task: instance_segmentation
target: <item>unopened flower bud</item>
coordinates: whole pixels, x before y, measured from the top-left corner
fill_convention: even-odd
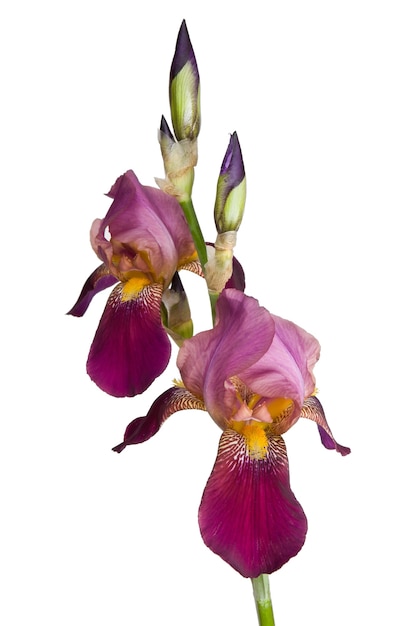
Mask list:
[[[172,122],[175,135],[178,140],[188,139],[192,140],[196,139],[199,133],[201,123],[200,104],[200,82],[198,68],[186,25],[183,19],[179,32],[174,55],[170,72],[169,92]]]
[[[177,142],[174,137],[163,115],[162,118],[158,138],[163,159],[166,179],[155,178],[158,185],[162,190],[171,195],[177,197],[179,201],[186,199],[190,197],[194,179],[194,168],[197,163],[197,142],[186,139]]]
[[[241,223],[243,216],[246,198],[246,181],[244,165],[240,146],[236,131],[231,135],[229,143],[221,168],[218,180],[214,214],[217,231],[220,233],[231,231],[237,231]]]

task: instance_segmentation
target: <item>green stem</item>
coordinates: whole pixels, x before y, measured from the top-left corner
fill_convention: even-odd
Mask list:
[[[261,574],[258,578],[251,579],[252,583],[258,618],[259,626],[273,626],[275,625],[271,598],[270,593],[268,574]]]
[[[186,199],[188,200],[179,201],[181,206],[192,236],[203,272],[208,259],[205,241],[197,218],[191,198]],[[217,300],[219,296],[219,293],[209,292],[213,324],[214,324],[216,312],[215,309]]]
[[[186,199],[188,200],[179,201],[182,208],[192,236],[195,246],[203,271],[206,263],[207,263],[207,253],[205,241],[197,218],[191,198]]]
[[[220,294],[216,292],[209,291],[209,295],[210,299],[211,309],[213,324],[214,325],[216,317],[216,304]]]

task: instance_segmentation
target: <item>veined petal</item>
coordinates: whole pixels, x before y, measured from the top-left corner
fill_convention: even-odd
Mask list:
[[[327,449],[334,449],[343,456],[347,455],[351,452],[350,448],[338,444],[334,438],[326,419],[322,405],[316,396],[311,396],[305,400],[301,412],[301,416],[316,422],[318,428],[322,443]]]
[[[158,375],[164,371],[170,358],[171,344],[162,325],[160,315],[160,306],[162,294],[162,286],[158,284],[145,285],[135,297],[129,292],[128,297],[124,296],[124,285],[119,283],[112,292],[107,303],[91,346],[87,364],[87,371],[91,378],[102,390],[116,397],[133,396],[145,391]]]
[[[305,513],[290,489],[288,463],[284,441],[280,436],[268,434],[266,443],[260,440],[251,443],[245,435],[228,428],[222,434],[216,461],[202,497],[199,513],[200,530],[205,544],[245,577],[255,578],[264,573],[273,573],[299,552],[304,543],[307,527]]]
[[[67,314],[79,317],[83,316],[87,309],[93,297],[101,291],[113,285],[117,282],[117,278],[110,274],[106,266],[102,264],[91,274],[85,283],[77,300],[73,307],[69,310]]]
[[[113,450],[119,453],[128,445],[141,443],[152,437],[160,428],[167,418],[176,412],[187,409],[196,409],[205,410],[204,404],[182,387],[172,387],[159,396],[152,405],[146,416],[137,418],[130,423],[127,427],[124,436],[124,441],[120,444],[114,447]]]

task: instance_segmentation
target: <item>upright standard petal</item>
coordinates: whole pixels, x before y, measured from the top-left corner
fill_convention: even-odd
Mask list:
[[[320,356],[320,346],[317,340],[310,334],[292,322],[272,315],[275,326],[275,332],[273,341],[268,351],[255,363],[239,375],[243,382],[259,395],[268,398],[290,398],[293,403],[293,410],[281,423],[280,435],[287,431],[295,422],[298,418],[305,398],[313,393],[315,381],[312,371],[314,365]]]
[[[93,224],[91,232],[91,243],[97,254],[120,280],[136,271],[146,273],[154,280],[168,285],[178,267],[195,257],[194,245],[181,208],[176,199],[158,189],[141,185],[133,171],[129,171],[117,179],[108,195],[114,200],[103,220],[96,220]],[[106,238],[108,229],[111,239]]]
[[[161,323],[160,306],[163,288],[160,284],[147,285],[134,292],[128,293],[129,283],[117,285],[111,293],[98,327],[91,347],[87,363],[87,372],[95,383],[104,391],[116,397],[131,396],[141,393],[166,369],[171,353],[171,344]]]
[[[198,397],[203,398],[208,411],[213,419],[223,428],[226,419],[231,417],[231,409],[235,400],[235,393],[224,386],[226,380],[251,366],[267,351],[274,337],[274,322],[271,315],[253,298],[245,296],[242,292],[232,289],[222,291],[217,304],[217,325],[212,329],[198,334],[185,342],[178,354],[177,363],[186,388]]]
[[[304,512],[290,488],[287,456],[284,442],[280,436],[252,433],[252,443],[246,434],[227,429],[222,435],[214,468],[204,491],[199,511],[200,530],[205,544],[245,577],[255,578],[262,574],[268,574],[278,569],[299,552],[304,543],[307,530],[307,522]],[[253,438],[260,440],[254,443]]]

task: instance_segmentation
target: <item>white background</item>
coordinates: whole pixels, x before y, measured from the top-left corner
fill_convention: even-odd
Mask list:
[[[97,261],[88,243],[92,219],[104,216],[110,201],[104,195],[119,174],[132,167],[143,184],[164,173],[156,137],[162,112],[168,117],[168,75],[180,20],[186,19],[202,76],[202,123],[194,199],[206,239],[214,239],[212,216],[216,180],[230,132],[237,130],[243,151],[248,183],[247,209],[235,252],[246,269],[247,291],[276,314],[292,319],[318,337],[323,352],[316,371],[320,397],[337,441],[352,448],[352,455],[344,458],[323,448],[314,425],[304,420],[286,435],[293,488],[309,519],[309,533],[302,553],[270,577],[277,625],[415,624],[415,500],[416,262],[415,245],[417,112],[415,2],[378,1],[186,2],[96,1],[4,2],[1,11],[1,254],[3,271],[1,315],[1,585],[0,622],[6,626],[27,625],[252,625],[256,623],[250,583],[208,550],[200,538],[197,521],[198,504],[215,457],[220,432],[205,413],[184,412],[173,416],[153,440],[117,455],[111,452],[130,420],[143,414],[176,374],[175,362],[141,398],[119,400],[105,396],[86,376],[85,359],[108,293],[98,296],[82,320],[65,316]],[[202,282],[188,278],[197,330],[208,327],[209,319]]]

